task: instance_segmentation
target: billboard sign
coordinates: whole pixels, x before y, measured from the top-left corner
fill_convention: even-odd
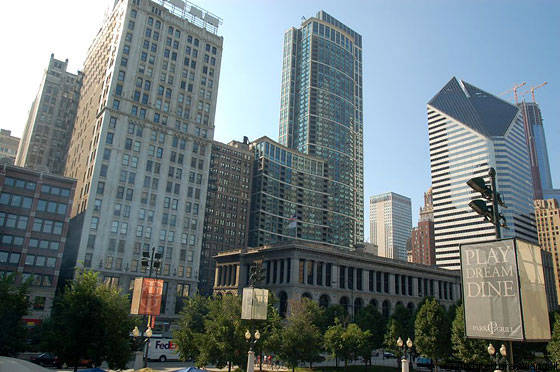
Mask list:
[[[523,333],[518,277],[515,255],[514,240],[502,240],[464,245],[461,245],[461,274],[462,278],[465,316],[465,333],[467,337],[476,338],[523,341]]]
[[[515,341],[542,341],[550,339],[550,332],[548,320],[548,312],[541,252],[540,247],[517,239],[510,239],[461,245],[460,250],[465,326],[465,333],[467,338],[493,339]]]
[[[260,289],[249,287],[243,288],[242,309],[241,319],[256,319],[267,320],[268,290],[264,289]]]
[[[136,278],[134,284],[133,296],[131,306],[131,314],[150,315],[159,315],[160,311],[163,288],[163,280],[147,278]]]
[[[519,272],[522,312],[525,335],[526,340],[531,341],[548,341],[551,337],[549,318],[548,316],[543,316],[543,313],[548,315],[548,307],[546,294],[544,274],[541,251],[540,247],[524,241],[516,240],[517,261]]]

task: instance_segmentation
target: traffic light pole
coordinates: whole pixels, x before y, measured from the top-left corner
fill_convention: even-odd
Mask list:
[[[492,209],[494,217],[495,224],[495,231],[496,239],[501,239],[501,234],[499,216],[498,203],[496,183],[496,172],[494,168],[490,167],[489,171],[489,175],[491,179],[492,204]]]

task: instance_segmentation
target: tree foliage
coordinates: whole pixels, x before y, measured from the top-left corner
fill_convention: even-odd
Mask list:
[[[551,361],[555,363],[560,363],[560,314],[555,312],[554,317],[554,323],[551,338],[546,348],[546,349],[549,354]]]
[[[205,332],[205,327],[204,322],[209,310],[209,299],[201,296],[197,296],[186,301],[181,311],[181,316],[178,329],[174,331],[174,338],[177,345],[179,356],[182,361],[199,359],[201,342],[200,338]]]
[[[377,308],[370,304],[364,308],[356,315],[355,322],[361,329],[370,331],[369,343],[370,343],[371,350],[381,348],[383,347],[384,339],[384,334],[386,333],[387,323],[386,319],[377,309]]]
[[[80,359],[90,359],[97,365],[106,360],[110,369],[125,369],[131,353],[129,338],[130,331],[134,326],[134,319],[129,316],[129,304],[127,296],[121,294],[120,290],[109,288],[99,283],[98,274],[91,271],[85,271],[67,286],[63,294],[56,298],[50,323],[50,333],[47,337],[50,348],[72,366],[77,366]]]
[[[278,355],[283,362],[294,371],[299,364],[306,362],[310,364],[321,360],[320,355],[322,343],[322,336],[317,323],[320,318],[320,310],[317,304],[307,299],[303,299],[299,302],[291,302],[291,311],[281,332]]]
[[[28,297],[28,282],[18,286],[14,285],[15,273],[0,279],[0,330],[0,355],[7,356],[16,356],[18,352],[25,350],[26,328],[23,319],[28,313],[29,306]]]
[[[241,297],[233,296],[226,296],[209,301],[209,310],[204,323],[205,333],[201,335],[197,338],[203,348],[199,354],[197,361],[200,365],[204,365],[209,362],[220,368],[227,366],[230,372],[232,365],[244,366],[246,362],[248,346],[245,340],[245,333],[248,327],[240,320],[241,310]]]
[[[418,311],[415,322],[415,337],[414,341],[418,352],[422,355],[433,359],[436,366],[442,358],[449,356],[451,352],[450,347],[450,325],[445,308],[439,304],[437,300],[433,298],[428,298],[423,305]]]
[[[462,304],[456,308],[455,315],[452,324],[452,332],[451,337],[453,348],[453,355],[465,363],[483,363],[488,361],[487,347],[489,343],[488,341],[479,339],[467,339],[465,334],[464,317],[464,309]]]
[[[357,359],[365,354],[365,350],[369,349],[370,355],[372,350],[368,348],[367,342],[370,335],[370,331],[362,331],[359,326],[354,323],[352,323],[345,327],[337,319],[334,325],[330,327],[325,334],[324,339],[324,343],[325,349],[331,353],[333,357],[343,358],[346,372],[348,369],[348,361]]]

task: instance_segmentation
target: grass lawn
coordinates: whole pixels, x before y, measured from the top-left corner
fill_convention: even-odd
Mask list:
[[[345,372],[344,366],[340,367],[317,367],[312,369],[306,368],[296,368],[296,372]],[[397,372],[400,370],[395,367],[381,366],[373,366],[367,365],[367,372]],[[365,372],[365,365],[359,365],[357,366],[353,365],[348,367],[348,372]]]

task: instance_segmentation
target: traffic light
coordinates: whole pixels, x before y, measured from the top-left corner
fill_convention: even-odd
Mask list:
[[[141,265],[144,267],[149,267],[150,255],[149,251],[143,251],[142,254]]]
[[[492,180],[489,186],[482,177],[477,177],[470,179],[466,182],[469,187],[480,194],[485,200],[479,199],[475,199],[469,202],[469,206],[478,214],[484,217],[485,220],[495,225],[496,227],[496,237],[501,238],[500,227],[508,228],[507,227],[505,218],[503,214],[499,213],[498,206],[499,205],[506,207],[501,195],[496,189],[496,173],[494,168],[489,168],[489,176]],[[487,205],[486,201],[492,202],[491,206]]]

